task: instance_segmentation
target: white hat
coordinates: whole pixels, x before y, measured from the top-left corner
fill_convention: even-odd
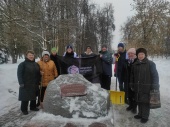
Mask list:
[[[136,49],[135,48],[131,48],[126,52],[128,53],[132,53],[136,54]]]
[[[43,51],[42,53],[42,57],[45,55],[49,55],[50,57],[50,53],[47,51]]]

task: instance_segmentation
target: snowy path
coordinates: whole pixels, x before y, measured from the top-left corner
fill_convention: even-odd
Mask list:
[[[145,124],[141,124],[140,121],[133,118],[134,114],[130,113],[132,112],[128,112],[124,109],[126,109],[127,105],[112,105],[113,109],[113,119],[114,127],[169,127],[170,123],[169,118],[170,110],[170,102],[167,101],[167,99],[162,99],[162,108],[154,110],[151,110],[150,115],[150,117],[149,121]],[[54,125],[59,125],[55,127],[61,127],[59,126],[64,124],[60,121],[56,119],[56,121],[52,120],[51,122],[49,119],[43,119],[39,121],[35,120],[31,120],[32,118],[38,115],[44,115],[42,111],[38,112],[40,113],[29,111],[29,114],[26,116],[22,115],[19,109],[19,104],[17,107],[13,107],[9,112],[1,116],[0,117],[0,127],[20,127],[22,126],[27,127],[26,123],[31,123],[36,123],[41,126],[46,124],[47,126],[48,127],[54,127],[56,126]],[[106,122],[111,124],[111,122],[107,120]],[[77,126],[79,127],[83,127],[82,124],[81,126]],[[111,127],[113,126],[109,126],[107,127]]]
[[[35,116],[36,112],[28,112],[30,113],[26,116],[22,115],[22,113],[20,111],[18,105],[17,107],[13,107],[9,112],[10,113],[3,114],[5,115],[0,116],[0,127],[20,127],[24,125],[26,123],[34,116]]]
[[[170,125],[170,102],[168,101],[170,98],[168,99],[161,98],[162,106],[161,108],[157,109],[152,109],[150,112],[149,121],[145,124],[141,124],[140,121],[133,118],[134,116],[134,114],[130,112],[127,112],[126,109],[127,105],[123,105],[121,106],[117,105],[113,105],[113,110],[114,114],[113,119],[114,119],[115,127],[169,127]]]

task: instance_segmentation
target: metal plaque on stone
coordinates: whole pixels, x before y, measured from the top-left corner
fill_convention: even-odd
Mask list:
[[[64,84],[60,85],[60,91],[61,97],[70,97],[79,96],[83,96],[87,94],[86,88],[87,89],[85,85],[84,84],[80,84],[74,83],[76,84]]]

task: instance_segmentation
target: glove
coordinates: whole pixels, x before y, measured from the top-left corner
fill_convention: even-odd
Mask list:
[[[114,77],[117,77],[116,73],[114,73]]]
[[[24,88],[24,84],[20,84],[20,88]]]
[[[114,55],[115,57],[119,57],[121,55],[119,53],[115,53]]]

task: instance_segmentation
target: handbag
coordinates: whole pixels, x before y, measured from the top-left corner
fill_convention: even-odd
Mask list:
[[[160,91],[158,90],[151,90],[150,93],[150,109],[152,109],[161,108],[160,95]]]

